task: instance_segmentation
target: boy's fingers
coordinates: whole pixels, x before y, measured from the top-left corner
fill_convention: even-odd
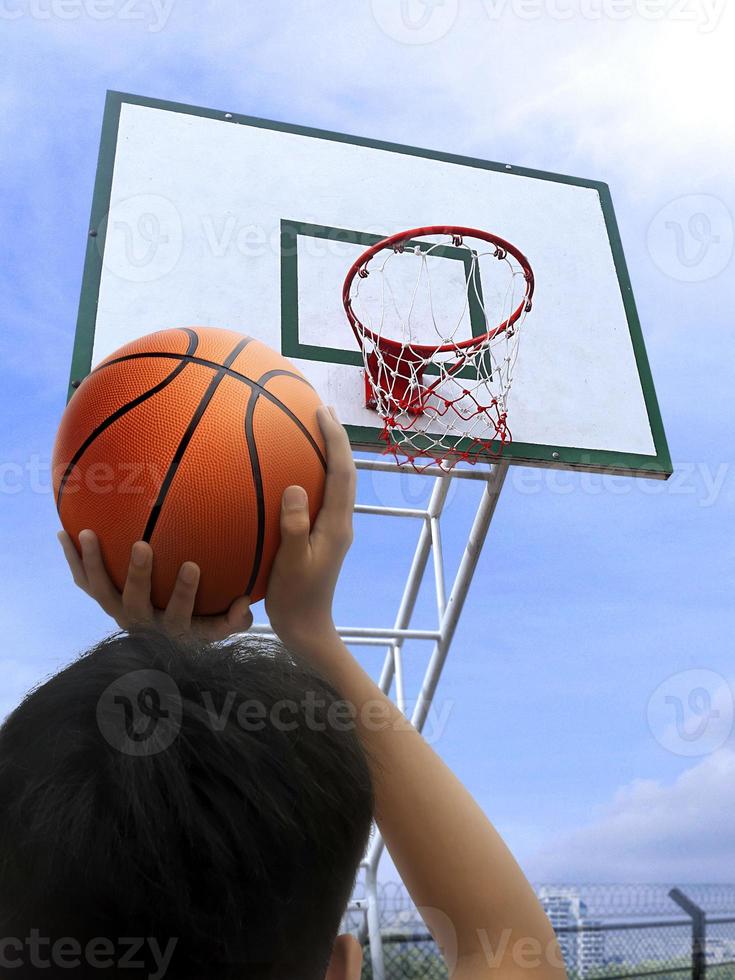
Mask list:
[[[199,566],[192,562],[185,562],[180,568],[174,588],[163,616],[165,627],[172,632],[184,633],[189,631],[191,627],[191,622],[200,576]]]
[[[101,553],[97,536],[90,530],[82,530],[79,535],[79,539],[82,551],[82,559],[88,585],[88,592],[111,617],[119,619],[121,612],[121,597],[108,576]]]
[[[69,567],[75,584],[83,590],[88,592],[89,588],[83,563],[81,558],[70,536],[65,530],[58,532],[57,537],[62,547],[66,561]]]
[[[308,550],[309,538],[311,528],[308,507],[308,498],[306,492],[302,487],[294,485],[286,488],[282,498],[280,522],[281,540],[278,556],[291,563],[302,561]]]
[[[248,596],[243,596],[235,600],[230,607],[225,617],[228,630],[228,635],[235,632],[244,632],[248,630],[253,622],[253,615],[250,609],[250,600]]]
[[[347,531],[351,528],[355,497],[356,479],[356,471],[348,436],[345,429],[338,421],[333,409],[329,410],[322,406],[318,411],[318,419],[327,445],[328,469],[322,506],[315,527],[321,533],[326,527]]]
[[[126,580],[122,597],[123,608],[127,619],[130,623],[141,623],[150,622],[153,618],[153,608],[150,600],[151,578],[153,558],[152,550],[149,544],[143,541],[138,541],[133,546]]]

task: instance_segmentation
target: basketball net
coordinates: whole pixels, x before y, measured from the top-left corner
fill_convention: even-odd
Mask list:
[[[484,231],[456,226],[434,226],[403,232],[385,239],[368,249],[351,268],[344,283],[343,305],[363,354],[365,373],[365,404],[380,415],[385,452],[392,453],[398,462],[409,462],[420,471],[437,462],[448,471],[458,462],[499,457],[512,438],[508,422],[508,402],[523,322],[531,307],[534,284],[533,273],[526,257],[511,244]]]

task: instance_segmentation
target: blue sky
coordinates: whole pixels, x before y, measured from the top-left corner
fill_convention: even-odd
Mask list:
[[[0,213],[3,385],[0,394],[0,576],[3,637],[0,713],[5,714],[29,688],[111,628],[106,618],[72,587],[55,539],[57,524],[48,482],[50,449],[65,397],[105,89],[110,88],[606,180],[610,183],[677,475],[667,485],[515,470],[509,476],[441,684],[436,710],[449,713],[435,746],[472,789],[535,880],[723,881],[734,877],[735,828],[724,816],[735,808],[734,670],[732,652],[735,483],[732,438],[733,133],[724,123],[724,92],[733,89],[734,12],[721,3],[473,1],[338,4],[320,0],[297,6],[274,0],[258,9],[230,3],[16,0],[0,10],[0,150],[4,193]],[[385,528],[362,517],[337,602],[341,622],[390,625],[411,546],[411,529]],[[452,491],[445,532],[449,567],[456,565],[479,487],[468,482]],[[363,477],[361,500],[403,503],[425,492],[422,483]],[[417,644],[407,646],[408,676],[416,689],[428,652]],[[359,658],[376,673],[381,655],[361,649]],[[431,596],[421,600],[418,621],[431,623]]]

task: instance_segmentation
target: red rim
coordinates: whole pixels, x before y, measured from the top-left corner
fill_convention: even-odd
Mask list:
[[[468,349],[492,339],[515,324],[524,312],[530,311],[534,288],[534,276],[529,261],[521,251],[504,239],[483,230],[460,226],[430,226],[403,231],[385,238],[369,248],[353,263],[346,276],[343,287],[343,306],[358,343],[362,346],[362,337],[367,335],[376,345],[396,353],[403,351],[410,352],[420,357],[425,357],[433,354]],[[436,346],[421,344],[404,345],[399,342],[378,335],[364,326],[352,309],[350,291],[355,275],[368,275],[367,264],[378,252],[401,245],[412,238],[444,234],[455,236],[481,239],[512,255],[522,268],[527,286],[526,293],[522,301],[506,320],[481,335],[456,343]]]

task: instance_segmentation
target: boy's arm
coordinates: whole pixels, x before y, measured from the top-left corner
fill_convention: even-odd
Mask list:
[[[468,980],[490,977],[562,978],[566,975],[554,932],[534,892],[511,853],[471,795],[350,654],[335,631],[331,614],[332,597],[339,569],[350,544],[355,475],[350,446],[345,431],[329,413],[322,411],[319,418],[327,443],[329,468],[324,505],[311,532],[304,490],[292,487],[285,493],[281,517],[282,544],[274,566],[266,602],[273,627],[290,650],[313,663],[355,708],[358,731],[370,758],[376,798],[376,818],[394,862],[453,969],[453,977]]]

